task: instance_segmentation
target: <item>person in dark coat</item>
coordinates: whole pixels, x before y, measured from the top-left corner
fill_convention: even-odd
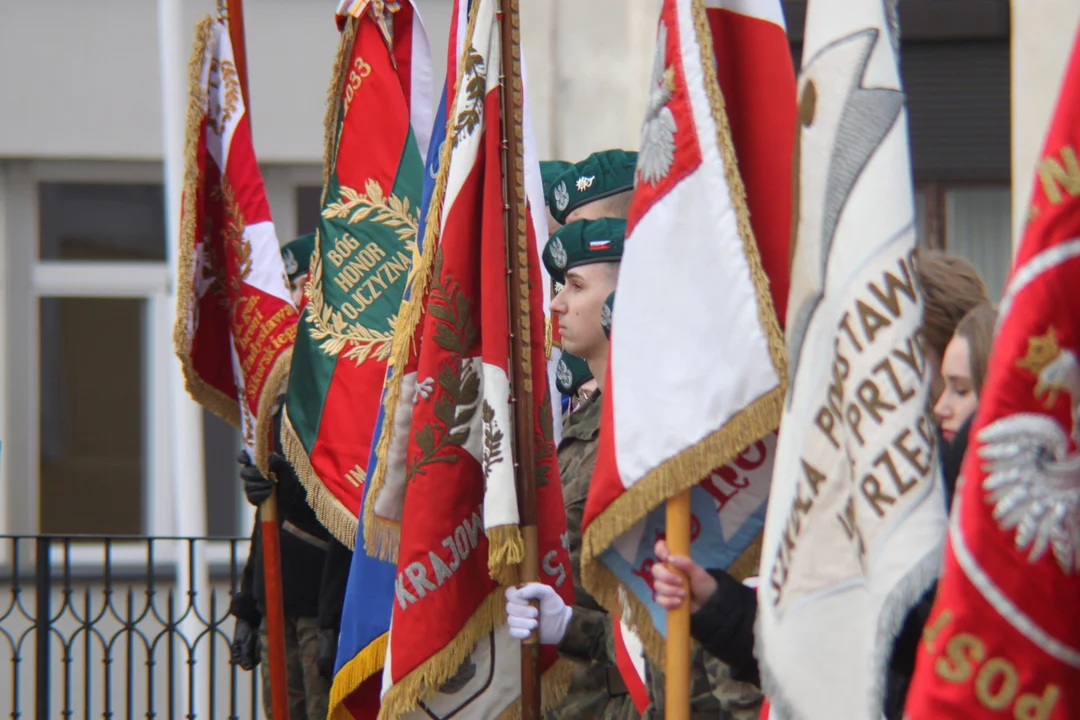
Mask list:
[[[278,500],[278,524],[284,613],[290,720],[322,720],[326,716],[330,687],[329,680],[319,673],[317,662],[320,626],[319,617],[320,590],[330,537],[306,502],[306,492],[277,442],[275,452],[270,455],[269,464],[272,475],[277,478]],[[251,670],[262,660],[268,660],[268,639],[266,619],[266,600],[260,524],[257,520],[252,535],[251,548],[238,593],[232,600],[231,612],[236,618],[232,659],[244,669]],[[245,451],[240,458],[245,497],[255,506],[261,505],[274,489],[274,481],[264,476],[251,462]],[[271,719],[268,661],[261,668],[266,716]],[[275,418],[275,438],[280,430],[280,413]]]
[[[274,447],[268,462],[271,476],[276,479],[278,506],[278,527],[285,626],[286,664],[290,720],[324,720],[328,709],[330,677],[319,672],[321,586],[331,538],[308,504],[306,491],[289,461],[284,457],[281,445],[281,408],[285,398],[282,394],[276,401],[273,418]],[[232,601],[230,611],[236,618],[232,650],[233,662],[250,671],[263,660],[268,660],[268,640],[261,526],[257,519],[253,530],[249,555],[241,580],[240,590]],[[283,247],[282,254],[295,302],[300,302],[315,236],[303,236]],[[274,492],[275,482],[256,468],[245,450],[239,459],[245,496],[252,505],[258,507]],[[270,689],[269,662],[263,662],[261,669],[264,708],[267,717],[272,718]]]

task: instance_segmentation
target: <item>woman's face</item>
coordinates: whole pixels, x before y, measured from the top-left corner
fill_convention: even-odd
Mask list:
[[[943,381],[943,390],[933,409],[945,439],[951,442],[960,428],[974,413],[978,405],[978,398],[971,374],[970,353],[969,344],[965,338],[954,335],[947,347],[942,361],[940,374]]]

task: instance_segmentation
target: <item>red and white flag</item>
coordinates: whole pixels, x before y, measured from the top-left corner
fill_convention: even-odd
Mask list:
[[[520,694],[520,643],[509,636],[505,622],[505,587],[517,582],[517,567],[524,557],[514,472],[522,456],[522,432],[515,433],[511,394],[522,404],[531,393],[533,414],[523,436],[532,440],[536,474],[536,511],[541,579],[572,603],[569,555],[564,545],[565,517],[552,432],[552,407],[547,386],[542,282],[536,233],[538,195],[525,191],[534,172],[533,192],[539,190],[538,167],[530,171],[529,127],[516,112],[504,125],[521,140],[521,157],[504,157],[503,91],[523,105],[524,83],[502,83],[501,22],[511,22],[511,14],[498,14],[498,0],[474,0],[458,68],[456,91],[447,111],[447,134],[412,297],[400,314],[387,405],[397,382],[395,414],[387,406],[387,426],[392,425],[391,453],[378,459],[388,470],[372,479],[363,521],[393,527],[366,544],[370,553],[391,551],[397,562],[396,592],[384,671],[381,717],[496,717],[513,708]],[[557,704],[569,681],[569,661],[560,661],[553,646],[541,650],[544,705]],[[511,325],[523,343],[522,386],[512,388]],[[507,231],[505,187],[519,189],[518,223]],[[507,252],[515,253],[528,274],[528,281],[507,277]],[[508,292],[520,293],[523,317],[511,317]],[[411,388],[404,383],[415,367]]]
[[[1080,204],[1076,150],[1080,143],[1080,38],[1078,34],[1039,163],[1028,219],[999,310],[998,327],[952,510],[944,568],[933,609],[925,627],[904,715],[912,720],[944,718],[1054,720],[1080,717],[1080,626],[1075,609],[1080,590],[1080,316],[1075,299],[1080,277]]]
[[[598,458],[584,515],[582,572],[587,589],[639,635],[648,654],[661,657],[667,614],[653,601],[651,568],[655,541],[664,534],[664,501],[692,489],[692,556],[707,567],[726,568],[748,554],[750,574],[757,569],[752,547],[763,526],[785,375],[783,342],[762,257],[777,258],[775,289],[786,288],[787,229],[767,216],[789,209],[789,185],[774,180],[789,177],[794,117],[794,76],[777,2],[710,3],[703,0],[665,0],[661,11],[648,112],[643,124],[635,190],[613,312],[609,374],[604,394]],[[757,165],[754,188],[744,187],[740,170]],[[753,224],[747,196],[761,209],[762,224]],[[741,107],[737,125],[724,109]],[[757,123],[758,112],[780,115]]]
[[[284,267],[252,141],[250,123],[237,72],[226,21],[207,18],[198,23],[191,67],[177,301],[177,319],[174,332],[175,349],[183,364],[187,387],[193,398],[242,430],[245,447],[259,467],[266,469],[269,447],[272,409],[287,380],[299,317],[291,299]]]
[[[880,718],[886,666],[905,614],[936,576],[946,520],[935,434],[927,409],[931,372],[921,344],[923,299],[914,262],[916,243],[906,112],[899,70],[899,35],[893,3],[877,0],[815,0],[808,7],[798,99],[796,234],[785,331],[790,375],[763,538],[756,632],[757,656],[764,688],[776,716],[809,719]]]

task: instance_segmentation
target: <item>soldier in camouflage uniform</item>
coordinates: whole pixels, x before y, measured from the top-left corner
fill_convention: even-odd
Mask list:
[[[552,303],[552,312],[559,318],[564,350],[587,361],[591,370],[607,352],[607,342],[594,318],[598,319],[603,301],[614,287],[625,225],[624,220],[605,220],[571,222],[553,235],[543,256],[553,277],[565,286]],[[581,522],[598,444],[601,392],[597,389],[588,395],[566,419],[558,453],[567,518],[570,558],[576,599],[575,618],[585,625],[610,626],[610,616],[583,588],[580,574]],[[591,648],[574,646],[581,633],[567,633],[559,652],[581,662],[576,666],[570,691],[562,703],[546,716],[551,719],[598,718],[617,720],[639,716],[614,661],[614,653],[604,653],[596,659]],[[599,385],[603,372],[592,372]],[[591,244],[603,248],[596,252],[588,252]]]
[[[569,423],[569,416],[582,407],[597,388],[597,384],[586,361],[564,350],[560,356],[556,372],[556,387],[563,396],[569,398],[566,413],[563,418],[563,425]]]
[[[614,220],[572,223],[553,236],[544,252],[544,263],[557,281],[565,272],[569,283],[551,307],[559,316],[565,348],[586,358],[601,388],[589,397],[564,428],[559,457],[566,507],[577,606],[568,609],[546,586],[537,584],[507,591],[509,621],[513,635],[518,624],[522,637],[539,625],[543,642],[557,641],[561,655],[590,664],[579,667],[566,700],[548,716],[558,718],[583,717],[630,718],[638,716],[614,663],[614,636],[610,618],[580,584],[581,522],[597,450],[601,396],[607,357],[607,341],[594,342],[601,323],[595,324],[591,335],[582,326],[606,318],[605,336],[609,328],[611,293],[602,293],[605,270],[595,267],[583,273],[583,266],[606,263],[608,284],[613,290],[625,224]],[[762,693],[752,685],[732,680],[728,667],[696,646],[692,666],[691,718],[758,718]],[[664,677],[657,667],[648,663],[646,677],[651,703],[645,717],[664,717]],[[520,605],[532,597],[541,600],[540,623],[528,617],[529,627],[522,626],[521,609],[527,617],[533,609]],[[595,298],[605,297],[607,313]]]

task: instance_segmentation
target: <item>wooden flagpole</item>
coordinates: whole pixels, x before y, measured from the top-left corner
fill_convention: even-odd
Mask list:
[[[523,90],[521,64],[519,0],[498,0],[501,37],[501,108],[503,139],[503,164],[509,312],[510,323],[515,474],[519,510],[519,522],[524,548],[524,558],[520,566],[520,583],[539,582],[539,549],[536,504],[533,374],[529,325],[529,299],[527,213],[524,172]],[[521,644],[521,704],[523,720],[539,720],[541,707],[541,672],[539,635],[535,632]]]
[[[688,720],[690,704],[690,616],[689,597],[677,609],[667,611],[667,619],[664,717],[668,720]],[[671,555],[690,556],[690,534],[691,517],[690,506],[691,490],[686,490],[666,502],[666,541]],[[685,574],[669,566],[674,571],[682,575],[685,586],[689,589],[689,581]]]
[[[275,481],[274,490],[259,507],[260,534],[262,547],[266,620],[267,624],[269,652],[271,705],[272,717],[276,720],[288,720],[289,715],[284,616],[278,520],[277,485]],[[225,0],[224,6],[219,0],[219,14],[227,21],[234,58],[234,62],[249,123],[251,122],[251,106],[248,80],[243,7],[243,0]],[[273,448],[273,437],[269,440]]]

